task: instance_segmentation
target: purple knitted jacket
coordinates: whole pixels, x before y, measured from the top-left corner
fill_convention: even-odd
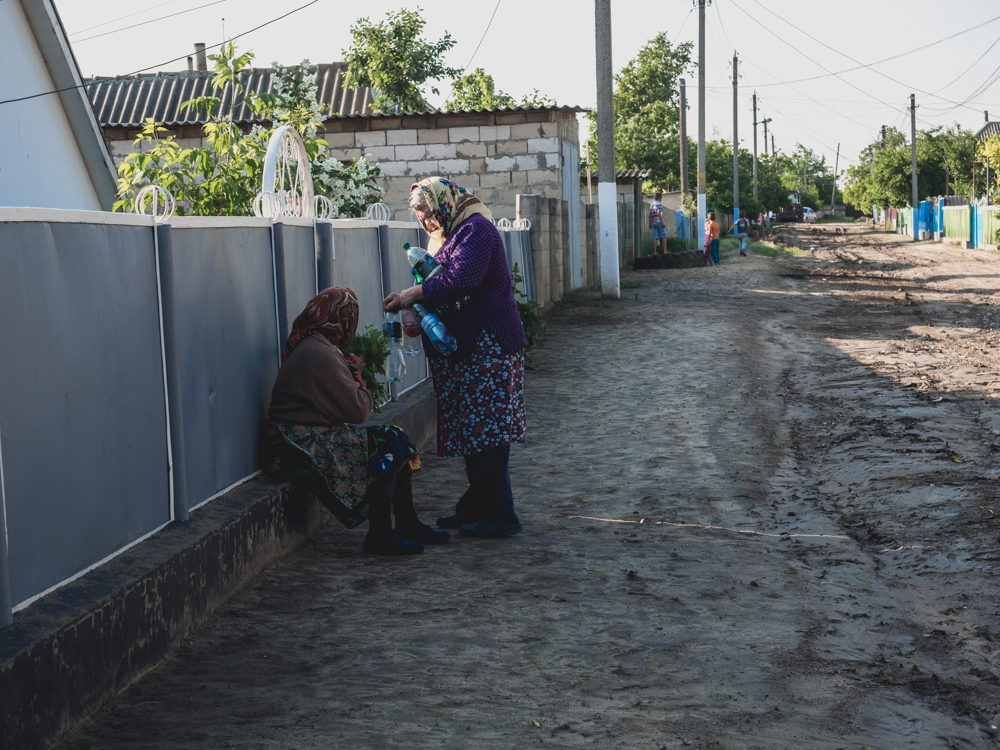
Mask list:
[[[449,309],[440,317],[457,340],[457,355],[468,354],[475,346],[477,337],[484,328],[495,335],[505,352],[512,354],[524,348],[527,342],[513,294],[505,247],[498,231],[489,220],[480,215],[473,215],[455,230],[436,254],[435,259],[442,267],[440,273],[422,283],[423,295],[432,304],[461,301],[460,309]]]

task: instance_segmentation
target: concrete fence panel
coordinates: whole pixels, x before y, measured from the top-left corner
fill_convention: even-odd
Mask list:
[[[22,212],[40,215],[9,220],[17,210],[6,210],[0,220],[0,448],[6,512],[11,603],[16,607],[170,521],[167,429],[153,228],[149,219],[84,212]]]

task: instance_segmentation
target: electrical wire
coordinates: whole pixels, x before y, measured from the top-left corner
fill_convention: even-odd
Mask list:
[[[124,74],[79,85],[70,86],[29,95],[0,101],[0,105],[15,103],[63,92],[97,85],[118,80],[157,68],[162,68],[167,65],[186,59],[189,55],[185,54],[179,57]],[[232,41],[248,35],[290,16],[319,2],[319,0],[311,0],[311,1],[282,15],[268,21],[254,28],[235,36],[228,40],[206,47],[206,51],[220,47],[228,41]]]
[[[675,47],[680,36],[685,26],[687,21],[693,13],[694,9],[693,6],[685,17],[671,45],[673,47]]]
[[[160,7],[178,2],[180,0],[167,0],[167,1],[151,7],[103,22],[94,26],[78,30],[67,36],[75,36],[123,20],[145,13]]]
[[[141,26],[149,24],[202,9],[214,5],[226,2],[226,0],[214,0],[214,1],[192,8],[175,13],[123,27],[77,40],[72,44],[78,44],[87,41]]]
[[[965,104],[960,104],[945,98],[906,84],[859,61],[843,52],[823,42],[797,26],[780,15],[776,14],[765,6],[758,0],[754,0],[760,7],[797,31],[823,46],[853,62],[899,85],[932,97],[940,99],[954,105],[974,110],[974,107],[970,107]],[[764,25],[734,2],[734,6],[740,9],[759,25],[773,35],[807,59],[811,59],[806,55]],[[867,94],[864,90],[852,84],[813,60],[817,65],[836,77],[843,82]],[[873,96],[878,101],[882,101]]]
[[[488,32],[502,0],[498,0],[493,12],[487,25],[486,29],[469,61],[462,72],[464,74],[466,70],[470,67],[472,62],[481,46]]]
[[[1000,15],[982,23],[964,30],[926,44],[868,64],[861,64],[833,73],[792,80],[788,83],[806,82],[867,68],[870,69],[874,66],[910,55],[936,45],[955,38],[971,31],[977,30],[1000,19]],[[760,84],[760,87],[782,85],[774,82],[774,84]]]

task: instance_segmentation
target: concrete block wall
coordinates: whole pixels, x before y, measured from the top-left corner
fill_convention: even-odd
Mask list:
[[[453,180],[475,194],[493,211],[495,218],[514,218],[516,211],[516,194],[526,192],[549,198],[562,198],[561,143],[566,140],[576,144],[578,131],[575,119],[543,122],[502,122],[509,118],[525,118],[524,112],[494,116],[497,124],[479,125],[462,123],[445,127],[405,127],[407,118],[392,118],[391,124],[400,126],[394,129],[319,134],[330,144],[332,156],[344,160],[363,157],[379,165],[385,175],[379,182],[385,190],[383,201],[389,205],[394,219],[404,220],[409,216],[408,197],[412,183],[429,176],[439,175]],[[373,128],[386,123],[382,119],[370,122]]]
[[[557,198],[547,198],[541,195],[517,194],[517,218],[530,220],[531,224],[530,234],[536,293],[540,306],[544,310],[563,297],[572,287],[569,259],[569,208],[567,202]],[[597,212],[591,212],[593,219]],[[596,242],[596,231],[593,236]]]

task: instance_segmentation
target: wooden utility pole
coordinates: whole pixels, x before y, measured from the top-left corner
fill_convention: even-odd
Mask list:
[[[831,202],[830,206],[832,212],[835,204],[835,198],[837,178],[838,171],[839,165],[839,142],[837,146],[835,165],[835,169],[833,175],[833,186],[831,194]]]
[[[773,134],[771,136],[771,156],[772,158],[777,155],[776,154],[775,142]]]
[[[739,220],[739,165],[738,160],[739,152],[738,129],[738,57],[734,50],[733,63],[733,197],[734,223]]]
[[[680,189],[682,194],[682,198],[688,194],[688,146],[686,120],[686,83],[684,77],[679,80],[680,113],[679,111],[680,131]]]
[[[758,167],[757,163],[758,157],[757,130],[758,125],[757,118],[757,96],[755,91],[753,97],[753,130],[754,134],[753,145],[753,195],[755,202],[758,197]],[[766,131],[766,124],[765,127],[765,153],[767,144]]]
[[[600,235],[600,259],[602,286],[602,297],[606,299],[620,299],[620,270],[618,238],[616,172],[615,163],[615,126],[614,122],[611,11],[610,0],[595,0],[596,55],[598,142],[598,184]]]

